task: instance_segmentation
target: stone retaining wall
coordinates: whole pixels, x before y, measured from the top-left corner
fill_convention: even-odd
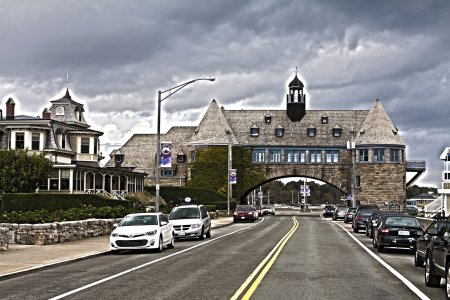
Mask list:
[[[8,246],[8,243],[13,243],[31,245],[48,245],[98,236],[107,235],[112,231],[112,225],[119,222],[121,219],[90,219],[86,220],[61,222],[38,224],[18,224],[0,223],[0,246],[1,250],[7,250]]]
[[[8,250],[8,233],[9,229],[7,228],[0,227],[0,251],[4,251]]]

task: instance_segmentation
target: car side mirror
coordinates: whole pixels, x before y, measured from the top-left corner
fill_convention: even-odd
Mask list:
[[[427,232],[428,234],[434,236],[438,234],[438,230],[435,228],[430,228]]]
[[[161,226],[164,226],[168,224],[168,222],[164,221],[159,222],[161,223]]]
[[[116,223],[112,225],[112,228],[113,230],[117,228],[118,227],[118,223]]]

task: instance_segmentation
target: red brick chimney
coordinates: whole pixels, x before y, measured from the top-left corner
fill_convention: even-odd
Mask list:
[[[12,98],[9,98],[6,103],[6,120],[13,120],[14,118],[14,113],[15,103]]]
[[[51,115],[50,111],[49,111],[46,107],[42,113],[42,118],[45,119],[50,119]]]

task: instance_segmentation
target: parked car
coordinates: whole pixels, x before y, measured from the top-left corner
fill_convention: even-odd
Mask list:
[[[427,252],[425,259],[425,284],[430,287],[436,287],[440,286],[440,281],[442,277],[447,279],[446,285],[447,299],[450,299],[450,251],[450,218],[447,218],[442,226],[441,230],[432,238],[428,245]]]
[[[268,214],[273,215],[275,215],[275,210],[274,206],[268,205],[264,205],[266,206],[262,206],[262,214],[264,215]]]
[[[332,218],[333,220],[344,219],[347,209],[347,207],[345,206],[337,206],[334,211],[333,214]]]
[[[367,225],[367,220],[370,215],[375,211],[376,211],[380,210],[377,204],[366,204],[365,205],[361,205],[357,207],[352,223],[353,231],[356,233],[358,233],[360,229],[365,229]]]
[[[234,223],[242,221],[249,221],[253,222],[258,219],[257,218],[255,208],[250,205],[237,205],[233,214],[233,221]]]
[[[262,216],[263,214],[263,209],[261,205],[256,205],[254,206],[257,212],[258,212],[258,216]]]
[[[429,244],[433,238],[433,237],[437,235],[445,221],[442,217],[432,222],[427,228],[424,233],[424,235],[418,238],[416,244],[416,249],[414,259],[414,264],[416,267],[420,267],[424,266],[425,258],[426,260],[427,249]]]
[[[385,211],[377,210],[379,211],[374,211],[369,217],[367,220],[366,231],[366,236],[368,236],[373,239],[374,233],[374,232],[378,226],[380,221],[380,217],[383,215],[392,214],[398,214],[401,212],[395,211]]]
[[[163,246],[167,246],[169,248],[174,248],[175,242],[173,227],[166,216],[161,213],[138,213],[126,215],[118,224],[113,225],[115,227],[110,236],[110,251],[117,254],[119,250],[124,250],[155,249],[160,252],[163,250]]]
[[[211,235],[211,218],[205,206],[201,204],[189,204],[175,207],[172,210],[169,217],[170,221],[173,225],[174,228],[175,238],[193,238],[197,237],[201,240],[203,240],[205,236],[210,239]]]
[[[325,205],[324,209],[323,210],[323,217],[332,217],[335,209],[335,206],[333,205]]]
[[[344,223],[347,223],[352,222],[356,209],[355,207],[348,207],[344,217]]]
[[[383,252],[385,248],[389,247],[407,249],[415,251],[416,247],[416,242],[419,237],[423,235],[423,230],[417,218],[413,216],[400,214],[387,214],[381,216],[379,225],[374,232],[373,247],[378,249],[378,252]]]

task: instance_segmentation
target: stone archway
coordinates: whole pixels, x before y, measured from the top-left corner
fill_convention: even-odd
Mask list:
[[[316,164],[294,165],[265,165],[265,179],[259,183],[245,186],[245,189],[239,197],[240,203],[245,203],[247,196],[256,188],[264,184],[274,180],[289,177],[302,177],[319,180],[336,188],[345,194],[351,194],[351,164],[341,164],[332,165],[328,164]]]

